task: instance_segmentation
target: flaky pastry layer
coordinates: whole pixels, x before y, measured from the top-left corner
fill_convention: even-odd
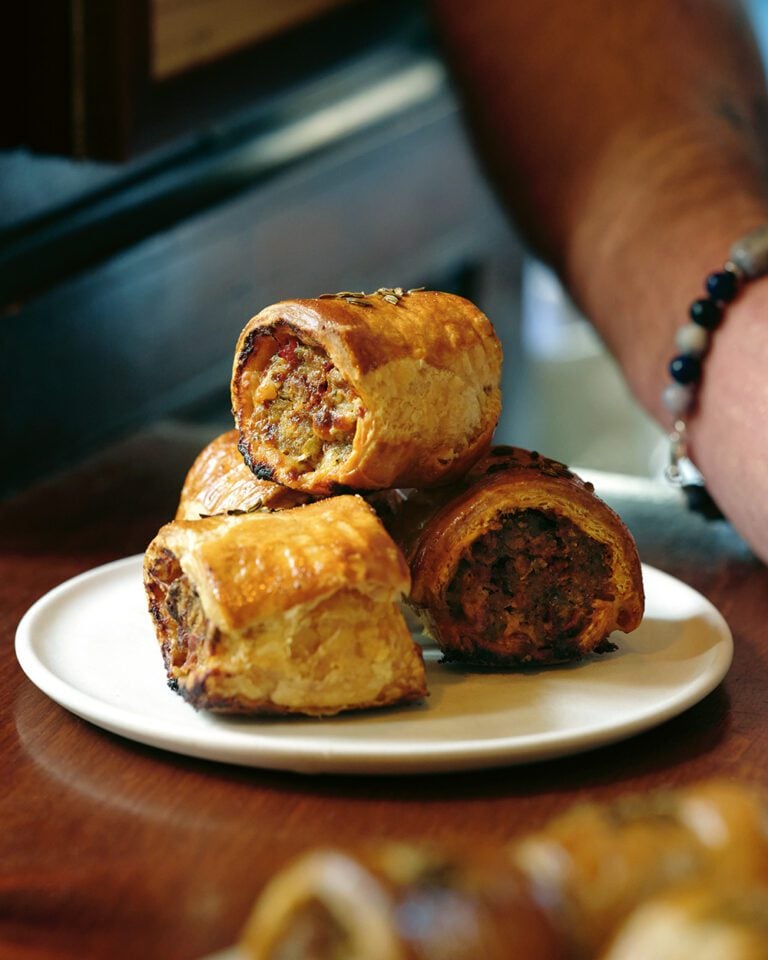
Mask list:
[[[410,586],[406,562],[369,507],[358,497],[344,496],[278,513],[254,513],[171,523],[162,528],[145,553],[145,585],[170,684],[195,706],[228,713],[295,713],[327,716],[341,711],[413,701],[427,695],[422,656],[405,623],[397,603]]]
[[[284,510],[309,502],[312,498],[308,495],[265,480],[259,480],[247,466],[238,448],[238,432],[234,428],[215,438],[198,455],[187,474],[182,489],[175,520],[195,520],[210,516],[231,512],[251,512],[257,510]]]

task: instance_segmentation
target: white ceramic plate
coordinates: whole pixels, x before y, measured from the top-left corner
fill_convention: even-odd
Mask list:
[[[251,766],[306,772],[382,774],[451,771],[521,763],[579,752],[628,737],[681,713],[707,695],[725,676],[732,658],[732,636],[722,616],[706,599],[685,584],[653,568],[643,566],[647,602],[645,620],[631,636],[615,635],[618,651],[569,666],[519,672],[474,671],[441,664],[438,650],[425,646],[430,696],[424,705],[345,715],[329,719],[268,719],[232,718],[197,712],[166,686],[164,667],[147,610],[141,578],[142,557],[134,556],[91,570],[55,588],[33,605],[20,622],[15,640],[18,660],[30,680],[60,705],[100,727],[136,741],[186,755]]]

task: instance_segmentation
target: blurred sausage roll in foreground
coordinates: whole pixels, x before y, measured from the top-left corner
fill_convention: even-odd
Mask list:
[[[582,803],[548,823],[545,828],[514,843],[510,849],[513,863],[527,875],[538,896],[545,900],[581,956],[594,957],[609,943],[614,933],[639,904],[671,888],[695,882],[718,888],[740,889],[768,885],[768,809],[763,795],[754,789],[724,781],[707,781],[678,791],[659,791],[647,797],[629,796],[607,805]],[[648,951],[649,960],[661,955]]]
[[[540,831],[512,839],[505,848],[477,848],[442,855],[431,848],[392,843],[356,851],[322,849],[306,852],[270,880],[254,906],[241,939],[242,953],[250,960],[497,960],[765,960],[768,956],[768,815],[763,794],[750,786],[712,780],[684,789],[623,798],[610,804],[579,804],[544,825]]]
[[[392,843],[354,855],[334,850],[318,850],[297,859],[268,886],[251,917],[243,936],[243,952],[249,960],[420,960],[567,960],[558,935],[514,871],[498,857],[485,852],[466,860],[410,845]]]
[[[342,293],[313,299],[284,301],[265,308],[246,325],[236,347],[231,386],[232,406],[244,458],[257,476],[317,495],[327,495],[343,489],[369,490],[396,487],[432,487],[460,477],[488,448],[500,411],[501,346],[489,320],[477,307],[461,297],[434,291],[405,291],[398,289],[367,294]]]
[[[217,437],[202,450],[194,462],[187,475],[183,486],[175,520],[194,520],[213,515],[229,513],[246,513],[258,510],[283,510],[309,502],[311,496],[265,480],[258,480],[246,465],[238,448],[238,432],[233,429]]]
[[[409,561],[413,581],[410,601],[447,659],[495,665],[562,662],[614,648],[607,638],[615,630],[630,632],[640,624],[645,608],[641,568],[635,543],[623,522],[586,484],[563,465],[532,452],[509,447],[496,447],[471,470],[463,482],[454,489],[409,495],[387,522],[396,541],[402,546]]]
[[[194,521],[176,521],[163,526],[146,551],[144,571],[145,586],[170,685],[195,706],[223,713],[290,713],[328,716],[341,711],[415,701],[427,695],[422,656],[403,619],[398,602],[410,586],[406,563],[369,506],[357,496],[343,496],[281,512],[212,517]]]
[[[695,884],[674,888],[644,902],[635,910],[617,932],[611,944],[599,960],[768,960],[768,888],[721,887]]]

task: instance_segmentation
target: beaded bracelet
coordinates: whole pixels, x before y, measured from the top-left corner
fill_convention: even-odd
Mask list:
[[[721,322],[727,305],[735,300],[746,281],[768,274],[768,225],[762,226],[734,243],[730,251],[730,257],[721,270],[708,275],[705,285],[707,296],[692,303],[689,309],[690,321],[677,331],[676,342],[679,353],[670,361],[669,372],[673,380],[662,392],[662,404],[675,417],[674,428],[670,435],[670,460],[666,473],[668,480],[682,488],[690,509],[712,519],[722,518],[723,514],[706,489],[703,477],[688,456],[686,417],[694,410],[705,357],[713,334]]]

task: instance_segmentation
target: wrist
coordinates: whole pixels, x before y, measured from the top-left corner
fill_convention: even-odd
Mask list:
[[[748,282],[737,301],[728,310],[714,338],[705,363],[695,410],[688,423],[691,456],[705,478],[708,489],[723,511],[748,540],[766,557],[763,545],[768,544],[768,517],[765,510],[768,482],[765,459],[765,426],[768,416],[768,380],[765,376],[765,362],[768,357],[768,276]]]
[[[705,279],[714,271],[722,269],[734,241],[768,221],[768,203],[755,193],[730,198],[725,208],[713,185],[707,197],[704,184],[698,186],[700,201],[692,207],[686,199],[662,208],[658,202],[643,211],[641,193],[613,211],[613,224],[607,213],[576,231],[570,254],[569,282],[577,302],[599,330],[608,347],[618,361],[635,396],[666,430],[675,420],[662,403],[662,392],[669,382],[668,363],[674,354],[678,330],[689,321],[689,311],[692,301],[706,296]],[[751,302],[754,291],[745,289],[737,304],[729,306],[722,327],[730,327],[732,311],[742,312],[745,302]],[[712,352],[724,331],[718,329],[711,341]]]

